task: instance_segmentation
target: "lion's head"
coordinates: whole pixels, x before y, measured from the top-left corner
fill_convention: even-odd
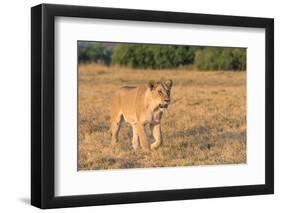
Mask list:
[[[170,94],[173,83],[173,81],[171,80],[159,81],[157,82],[153,80],[149,81],[148,85],[151,91],[151,96],[152,94],[153,99],[156,103],[157,106],[161,109],[166,109],[170,103],[171,101]]]

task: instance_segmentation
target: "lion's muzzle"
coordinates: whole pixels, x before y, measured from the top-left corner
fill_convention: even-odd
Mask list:
[[[169,104],[169,102],[167,102],[163,104],[159,104],[159,108],[164,109],[168,108]]]

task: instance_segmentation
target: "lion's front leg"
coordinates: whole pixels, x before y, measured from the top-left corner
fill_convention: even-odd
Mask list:
[[[155,149],[159,147],[160,146],[162,142],[162,138],[161,127],[160,123],[158,124],[153,125],[152,129],[152,133],[155,140],[155,142],[151,144],[151,149]]]
[[[151,149],[150,148],[149,143],[148,145],[147,137],[145,132],[144,125],[141,124],[137,126],[137,133],[139,137],[140,142],[142,149],[147,150]]]

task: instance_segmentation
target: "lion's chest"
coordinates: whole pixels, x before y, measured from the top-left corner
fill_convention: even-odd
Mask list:
[[[164,113],[160,110],[158,110],[156,111],[151,113],[151,116],[150,123],[159,123],[161,121],[162,113]]]

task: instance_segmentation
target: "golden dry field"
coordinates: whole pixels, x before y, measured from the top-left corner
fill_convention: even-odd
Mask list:
[[[202,165],[235,164],[246,163],[246,72],[214,71],[193,71],[181,69],[173,70],[140,70],[116,67],[108,67],[100,65],[79,65],[79,117],[78,170],[112,169],[129,168],[164,167]],[[110,131],[110,103],[116,89],[125,85],[135,85],[144,84],[151,80],[160,80],[163,79],[171,79],[175,82],[171,92],[172,102],[162,118],[163,144],[156,150],[145,153],[140,149],[135,151],[131,145],[132,131],[129,124],[123,123],[119,135],[119,143],[115,146],[111,146]],[[152,136],[147,132],[151,142],[153,142]]]

